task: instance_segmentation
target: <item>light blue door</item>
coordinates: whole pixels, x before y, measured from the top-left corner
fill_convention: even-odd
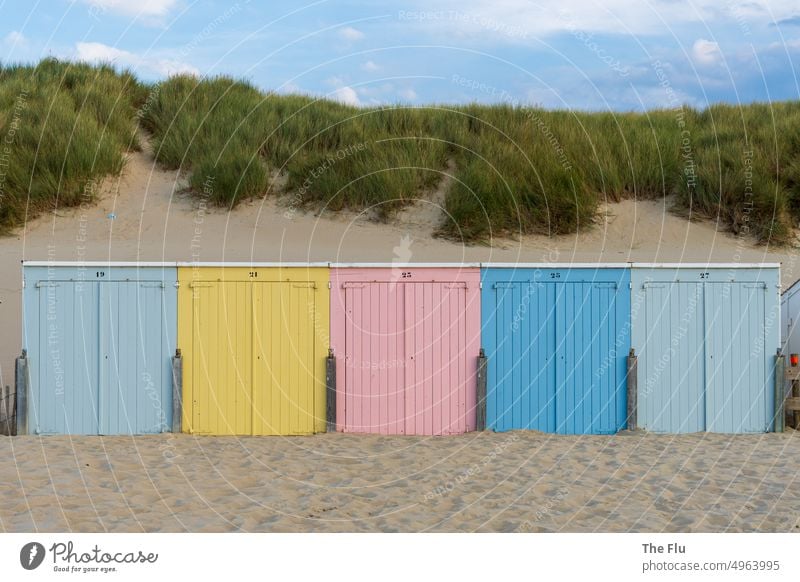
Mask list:
[[[633,269],[634,298],[632,302],[633,346],[638,352],[638,426],[653,432],[678,433],[698,432],[741,433],[769,431],[772,427],[775,349],[781,344],[778,335],[777,269],[755,269],[712,268],[661,268]]]
[[[171,358],[175,348],[176,306],[175,270],[123,268],[78,273],[68,269],[31,267],[26,273],[24,329],[31,377],[28,417],[29,432],[40,434],[145,434],[169,431],[172,423],[172,397]],[[70,275],[84,275],[86,279],[68,279]],[[163,274],[171,275],[171,280],[160,280]]]
[[[171,423],[171,388],[163,382],[164,355],[162,318],[165,286],[163,282],[109,282],[100,284],[100,322],[99,333],[101,348],[100,386],[99,395],[100,424],[99,429],[100,434],[146,434],[167,431]]]
[[[647,349],[641,351],[638,359],[639,373],[638,424],[654,432],[696,432],[706,430],[706,408],[704,384],[705,364],[704,291],[702,282],[647,282],[643,284],[644,306],[644,341]]]
[[[766,336],[766,300],[768,288],[766,282],[752,283],[707,283],[705,287],[706,296],[707,357],[706,431],[727,433],[764,432],[769,429],[772,386],[771,378],[764,355]]]
[[[97,434],[99,429],[98,394],[98,379],[97,375],[99,351],[97,334],[98,322],[99,287],[98,283],[78,283],[71,281],[37,282],[34,288],[38,308],[37,329],[34,336],[36,343],[32,346],[29,354],[33,389],[29,405],[34,422],[29,429],[46,434]]]

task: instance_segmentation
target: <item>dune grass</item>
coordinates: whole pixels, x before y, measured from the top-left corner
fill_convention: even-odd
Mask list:
[[[118,71],[108,66],[94,66],[45,59],[36,66],[0,66],[0,232],[7,232],[40,213],[60,207],[92,203],[96,194],[96,182],[104,176],[121,172],[125,151],[138,147],[134,122],[135,107],[147,91],[130,73]]]
[[[0,228],[10,228],[22,221],[27,204],[35,213],[59,205],[80,203],[86,183],[121,168],[123,151],[136,146],[135,133],[139,124],[150,133],[156,160],[165,167],[189,171],[191,191],[215,204],[230,207],[253,196],[279,195],[294,206],[330,210],[372,210],[371,215],[388,221],[394,212],[435,188],[451,160],[457,170],[446,196],[440,234],[469,241],[485,240],[493,235],[523,233],[565,234],[590,226],[602,201],[674,197],[676,209],[689,217],[716,220],[733,231],[777,244],[789,241],[800,214],[800,102],[736,106],[716,105],[700,111],[688,107],[637,114],[555,111],[507,105],[490,105],[355,108],[331,101],[261,91],[246,82],[224,77],[202,79],[180,75],[149,87],[111,68],[46,61],[35,67],[7,67],[0,70],[0,137],[14,124],[14,101],[25,91],[26,103],[14,135],[15,143],[3,183]],[[275,189],[274,176],[285,175],[286,191]]]
[[[485,239],[494,234],[523,233],[564,234],[590,226],[601,202],[674,196],[678,210],[691,217],[718,220],[733,231],[778,244],[788,241],[800,215],[800,104],[794,102],[738,106],[716,105],[700,112],[688,107],[637,114],[555,111],[500,105],[356,108],[303,96],[263,93],[246,83],[223,77],[204,80],[179,76],[162,84],[157,106],[149,110],[145,122],[154,136],[158,160],[170,167],[188,167],[194,170],[193,187],[198,190],[209,176],[215,176],[215,202],[228,205],[269,190],[271,172],[285,172],[294,204],[337,210],[373,208],[374,215],[384,219],[437,184],[450,158],[458,169],[447,196],[440,234],[472,241]]]

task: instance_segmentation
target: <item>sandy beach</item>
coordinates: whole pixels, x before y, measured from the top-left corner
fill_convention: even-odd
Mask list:
[[[4,495],[0,501],[0,527],[3,531],[214,532],[244,531],[485,532],[679,532],[800,531],[800,502],[797,497],[800,433],[732,436],[625,434],[615,436],[568,437],[529,432],[476,433],[444,438],[387,437],[326,434],[310,437],[229,438],[170,435],[151,437],[0,437],[0,452],[7,461],[0,475]]]

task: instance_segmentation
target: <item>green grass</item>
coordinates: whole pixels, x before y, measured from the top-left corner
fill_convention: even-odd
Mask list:
[[[60,207],[77,205],[94,201],[96,181],[107,175],[120,172],[124,162],[124,152],[138,147],[134,119],[135,107],[146,94],[146,89],[131,75],[106,66],[92,66],[45,59],[36,66],[0,66],[0,156],[0,232],[6,233],[38,214]]]
[[[331,211],[372,209],[372,215],[389,221],[395,211],[437,186],[451,159],[457,170],[444,202],[446,214],[438,233],[475,242],[497,234],[522,233],[565,234],[593,223],[600,203],[632,198],[653,200],[673,195],[677,210],[693,218],[716,219],[736,232],[774,243],[787,243],[800,219],[800,105],[796,102],[653,111],[646,114],[556,111],[499,105],[356,108],[307,96],[264,93],[248,83],[225,77],[202,79],[181,75],[150,87],[110,68],[45,61],[36,67],[8,67],[0,70],[0,136],[7,133],[16,96],[25,89],[28,97],[0,207],[0,229],[19,225],[27,208],[36,212],[59,205],[79,203],[84,183],[120,169],[124,151],[136,146],[135,133],[138,122],[151,135],[155,157],[164,167],[190,171],[190,188],[197,196],[227,208],[253,196],[280,195],[294,205]],[[287,192],[272,191],[272,176],[279,172],[287,177]]]

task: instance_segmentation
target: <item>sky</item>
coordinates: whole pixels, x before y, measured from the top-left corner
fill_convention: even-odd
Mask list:
[[[0,0],[0,63],[35,62],[44,57],[111,63],[133,70],[142,80],[155,81],[180,72],[212,77],[223,74],[246,79],[264,90],[305,93],[363,106],[388,104],[505,103],[560,109],[631,111],[689,105],[701,108],[716,102],[741,103],[798,99],[800,86],[795,64],[800,62],[800,3],[795,0],[758,1],[710,0],[586,0],[531,1],[507,0],[302,1],[120,0]]]

